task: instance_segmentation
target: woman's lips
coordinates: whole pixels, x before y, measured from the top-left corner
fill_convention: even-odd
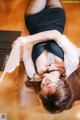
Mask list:
[[[42,79],[46,77],[45,75],[42,75]]]

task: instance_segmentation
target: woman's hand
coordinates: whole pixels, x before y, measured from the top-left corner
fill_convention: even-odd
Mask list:
[[[16,45],[23,46],[28,43],[29,43],[29,37],[19,37],[13,42],[12,47],[14,47]]]

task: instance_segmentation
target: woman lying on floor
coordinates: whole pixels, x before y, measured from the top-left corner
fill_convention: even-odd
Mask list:
[[[43,3],[41,6],[42,8],[37,11],[37,12],[34,10],[36,14],[30,15],[26,17],[26,24],[29,30],[30,34],[35,34],[30,36],[24,37],[20,37],[14,42],[14,46],[16,44],[23,46],[23,60],[25,67],[27,75],[27,77],[26,86],[33,87],[35,88],[36,92],[39,91],[39,95],[41,99],[44,106],[49,112],[54,113],[60,112],[71,107],[74,101],[80,99],[79,95],[80,91],[79,87],[80,85],[80,76],[79,71],[80,73],[79,61],[78,48],[70,42],[66,36],[61,34],[63,32],[64,28],[65,20],[65,16],[64,11],[59,1],[60,0],[45,0],[46,7],[42,7]],[[32,1],[30,1],[29,5],[33,6],[33,3],[36,3],[36,0]],[[45,41],[36,44],[35,41],[37,42],[41,41]],[[40,5],[38,2],[42,2],[38,0],[37,4]],[[31,56],[32,54],[32,58],[31,60]],[[34,7],[35,6],[31,7],[34,8]],[[37,6],[35,7],[38,8]],[[28,13],[28,8],[27,11]]]

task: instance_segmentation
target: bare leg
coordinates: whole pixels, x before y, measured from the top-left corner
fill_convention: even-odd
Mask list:
[[[46,7],[46,4],[47,0],[30,0],[27,7],[26,12],[27,15],[32,14],[38,13],[39,12]]]
[[[47,5],[45,5],[49,7],[47,8],[53,8],[58,7],[63,8],[61,3],[60,0],[47,0]]]

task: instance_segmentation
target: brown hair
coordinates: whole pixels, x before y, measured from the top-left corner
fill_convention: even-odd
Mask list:
[[[62,81],[63,82],[65,83],[63,84],[62,84],[58,87],[57,88],[55,92],[48,93],[45,95],[41,89],[40,86],[41,82],[33,82],[28,84],[26,81],[26,84],[27,86],[30,85],[29,87],[31,87],[35,89],[37,93],[38,91],[40,94],[39,93],[40,98],[42,101],[43,105],[47,111],[49,111],[51,113],[57,113],[67,109],[71,108],[72,105],[75,100],[80,100],[80,65],[76,70],[76,71],[71,74],[66,80]]]
[[[80,64],[77,69],[66,79],[67,83],[69,84],[72,96],[72,102],[74,102],[76,100],[80,100]]]
[[[42,101],[43,105],[46,109],[47,110],[51,113],[57,113],[63,111],[65,109],[69,109],[71,107],[70,103],[71,97],[72,99],[70,88],[67,82],[65,81],[63,82],[65,83],[57,87],[55,92],[50,94],[49,93],[45,95],[46,94],[42,94],[42,90],[40,95],[39,95]]]

